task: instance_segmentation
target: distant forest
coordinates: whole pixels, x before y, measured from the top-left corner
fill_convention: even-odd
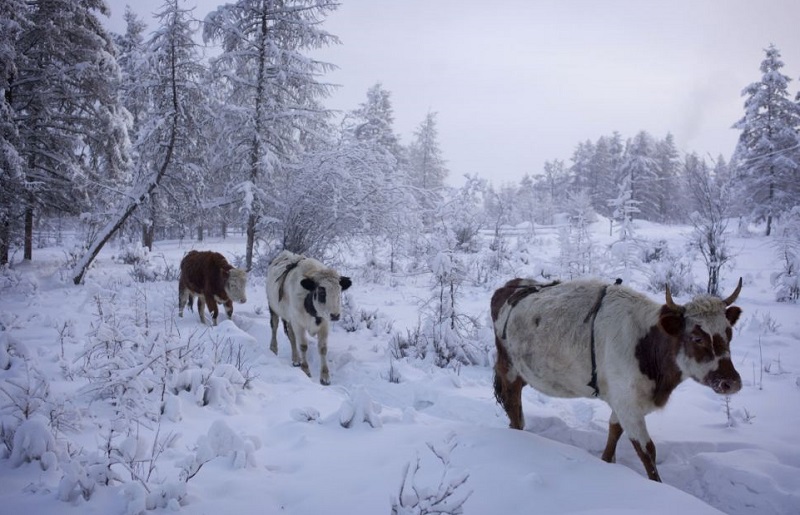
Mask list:
[[[392,95],[379,82],[366,91],[365,101],[339,118],[324,106],[331,87],[322,79],[332,65],[309,58],[311,50],[339,42],[322,23],[336,6],[324,0],[238,1],[222,5],[199,22],[175,0],[166,0],[155,15],[156,27],[147,33],[144,21],[128,9],[125,34],[109,34],[101,24],[102,2],[2,0],[0,40],[0,264],[7,264],[18,250],[26,261],[34,258],[35,233],[66,223],[79,230],[81,243],[75,251],[74,280],[78,284],[105,243],[119,237],[151,249],[156,239],[224,235],[233,227],[246,235],[243,264],[249,270],[267,249],[281,248],[320,256],[357,238],[399,252],[413,246],[418,235],[437,235],[463,249],[478,230],[522,223],[544,224],[603,216],[621,225],[634,219],[665,223],[688,223],[717,232],[729,218],[759,225],[767,233],[800,240],[800,95],[791,95],[778,48],[768,47],[758,72],[753,62],[755,82],[743,88],[743,116],[733,125],[741,134],[733,156],[680,155],[669,133],[660,138],[643,131],[628,137],[615,133],[577,144],[569,160],[555,159],[517,184],[493,185],[478,177],[467,177],[463,188],[445,187],[448,170],[438,142],[436,112],[422,119],[410,143],[402,144],[393,127]],[[208,58],[199,38],[216,49]],[[789,261],[796,260],[797,248],[788,245]]]

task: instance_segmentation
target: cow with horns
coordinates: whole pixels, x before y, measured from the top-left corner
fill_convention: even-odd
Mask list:
[[[284,250],[273,259],[268,268],[266,289],[270,314],[271,336],[270,350],[277,355],[277,333],[279,321],[283,321],[284,330],[291,344],[293,366],[299,366],[310,378],[310,372],[306,356],[308,345],[306,333],[316,336],[320,358],[320,383],[324,385],[330,384],[329,370],[327,362],[327,343],[330,321],[339,321],[341,306],[341,292],[351,286],[351,280],[315,259],[292,253]],[[298,344],[301,351],[298,355]]]
[[[675,304],[667,284],[665,304],[660,304],[620,283],[608,284],[595,280],[544,283],[520,278],[509,281],[493,293],[491,307],[497,350],[494,385],[495,395],[510,419],[510,427],[522,430],[524,426],[521,392],[526,383],[545,395],[567,398],[598,397],[611,407],[607,443],[601,459],[613,463],[619,438],[626,432],[650,479],[660,481],[656,463],[656,449],[647,431],[644,416],[665,405],[674,389],[685,379],[691,378],[720,394],[733,394],[741,389],[741,379],[732,362],[729,348],[733,326],[741,315],[741,308],[732,305],[741,291],[741,278],[733,294],[724,299],[709,295],[701,295],[684,305]]]

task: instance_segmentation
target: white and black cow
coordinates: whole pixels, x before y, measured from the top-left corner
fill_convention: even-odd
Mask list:
[[[611,406],[607,444],[601,459],[614,462],[617,444],[623,432],[627,433],[651,480],[661,481],[656,466],[656,450],[646,428],[645,416],[666,404],[672,391],[685,379],[691,378],[721,394],[733,394],[741,389],[741,380],[731,360],[729,345],[732,337],[732,327],[740,317],[741,309],[732,305],[742,288],[741,278],[732,295],[725,299],[702,294],[683,306],[674,303],[668,285],[665,304],[656,303],[646,296],[621,285],[588,280],[544,284],[528,279],[513,279],[494,292],[491,305],[497,350],[494,386],[495,396],[508,415],[511,428],[524,428],[520,390],[527,384],[546,395],[569,398],[597,396]]]
[[[291,344],[293,366],[300,366],[307,375],[311,376],[306,356],[308,345],[306,333],[316,336],[320,358],[320,383],[324,385],[330,384],[329,370],[326,357],[330,321],[336,321],[340,318],[341,304],[341,292],[351,286],[351,280],[316,260],[284,250],[274,258],[268,268],[266,289],[270,313],[271,336],[270,349],[277,355],[277,334],[279,319],[283,321],[284,329]],[[297,348],[299,343],[300,355]]]

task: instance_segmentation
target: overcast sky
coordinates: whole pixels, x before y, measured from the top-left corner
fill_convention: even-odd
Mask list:
[[[671,0],[667,2],[632,0],[344,0],[326,22],[325,29],[341,38],[342,44],[314,55],[339,67],[327,80],[341,86],[326,105],[347,112],[365,101],[368,88],[379,82],[392,94],[396,130],[406,144],[429,111],[438,113],[439,142],[450,171],[450,184],[459,185],[464,174],[477,174],[499,184],[518,181],[525,173],[538,174],[546,160],[569,160],[578,143],[618,131],[626,139],[643,129],[660,139],[671,131],[681,152],[731,156],[739,132],[730,128],[743,114],[742,88],[761,77],[759,66],[770,42],[780,49],[793,96],[800,78],[800,0]],[[128,3],[148,24],[162,0],[107,0],[113,12],[108,27],[122,33],[124,6]],[[223,2],[212,0],[184,0],[199,19]]]

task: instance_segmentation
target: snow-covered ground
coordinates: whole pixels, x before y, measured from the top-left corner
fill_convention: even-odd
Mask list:
[[[745,284],[737,303],[745,312],[736,327],[731,351],[745,387],[727,400],[692,382],[681,384],[664,410],[648,417],[648,427],[657,448],[662,484],[649,481],[632,447],[623,438],[614,465],[600,461],[610,409],[601,401],[552,399],[527,388],[523,391],[526,431],[509,430],[506,416],[493,397],[491,364],[441,369],[426,361],[392,358],[391,337],[417,326],[421,303],[432,297],[430,274],[364,273],[357,255],[341,267],[355,282],[347,294],[352,312],[370,321],[333,327],[328,348],[332,385],[320,386],[315,345],[309,349],[312,379],[291,365],[288,342],[281,331],[277,357],[268,351],[269,325],[263,275],[251,274],[246,305],[236,305],[232,322],[221,313],[219,327],[201,326],[196,313],[177,318],[177,280],[135,282],[131,267],[115,259],[120,250],[113,244],[103,251],[81,287],[70,284],[65,248],[37,249],[33,263],[17,263],[0,276],[0,514],[133,514],[154,506],[155,512],[320,515],[389,513],[400,495],[405,506],[422,497],[417,509],[400,508],[399,513],[421,513],[439,495],[468,514],[573,513],[597,514],[660,513],[800,514],[800,311],[796,304],[776,303],[768,277],[778,267],[766,237],[730,237],[734,266],[724,272],[723,292],[728,295],[741,275]],[[149,263],[174,270],[189,248],[216,249],[232,259],[245,248],[240,238],[201,242],[157,242]],[[504,275],[483,286],[463,285],[459,308],[487,326],[490,293],[511,276]],[[539,232],[529,249],[530,263],[516,266],[519,275],[533,274],[559,253],[555,233]],[[688,227],[639,226],[639,237],[668,239],[672,251],[683,252]],[[595,224],[595,238],[601,247],[608,238],[608,222]],[[491,331],[484,329],[480,344],[492,348]],[[704,277],[702,264],[696,263],[695,277]],[[634,274],[631,286],[645,290]]]

